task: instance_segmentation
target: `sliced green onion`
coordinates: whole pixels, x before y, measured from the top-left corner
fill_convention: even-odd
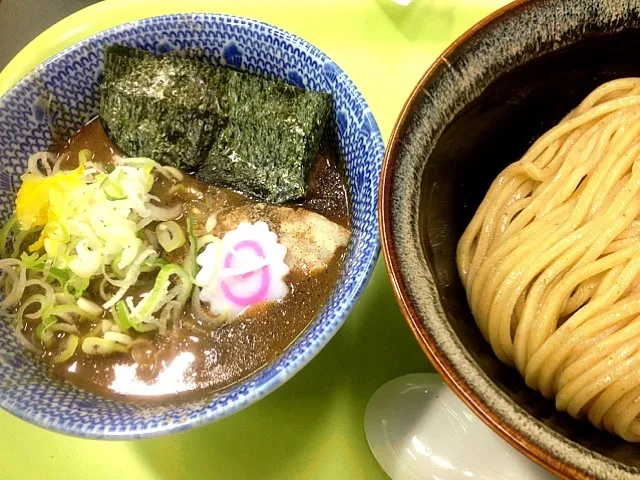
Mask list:
[[[156,258],[154,261],[150,262],[145,262],[141,267],[141,272],[147,273],[157,269],[159,269],[168,264],[169,263],[165,260],[161,258]]]
[[[176,300],[171,300],[162,308],[158,322],[159,326],[158,330],[161,335],[165,335],[166,333],[167,327],[169,320],[177,317],[184,307]]]
[[[53,257],[57,257],[59,253],[59,250],[60,244],[50,238],[44,238],[43,244],[44,246],[45,251],[49,256]]]
[[[170,264],[163,267],[156,278],[154,286],[147,296],[141,300],[135,308],[131,312],[129,319],[132,327],[138,331],[146,330],[143,324],[149,321],[153,314],[158,311],[168,302],[173,298],[169,296],[168,290],[171,285],[171,277],[175,275],[181,280],[182,285],[178,291],[178,301],[180,306],[184,307],[192,289],[193,284],[190,276],[181,266]]]
[[[52,174],[53,174],[57,173],[60,169],[62,162],[66,159],[66,155],[58,155],[56,160],[52,168]]]
[[[125,276],[125,271],[118,266],[122,257],[122,252],[121,252],[112,260],[111,265],[111,269],[118,279],[123,279]]]
[[[91,250],[86,239],[82,239],[76,247],[77,254],[69,263],[69,269],[78,276],[89,279],[99,270],[103,263],[103,256],[101,252],[97,250]]]
[[[158,242],[157,235],[152,231],[148,229],[143,229],[143,233],[144,237],[148,243],[151,247],[157,250],[161,247],[160,246]]]
[[[37,318],[41,317],[44,309],[50,306],[47,302],[46,297],[41,294],[34,294],[23,300],[21,304],[16,313],[16,322],[22,322],[23,316],[25,316],[28,318]],[[40,308],[34,312],[30,314],[25,315],[25,311],[26,311],[28,307],[36,303],[40,304]]]
[[[94,155],[93,152],[89,149],[83,149],[79,151],[78,156],[79,165],[82,166],[87,165],[85,164],[89,162],[93,159]]]
[[[220,211],[215,211],[217,212],[212,213],[207,219],[205,223],[205,231],[209,233],[213,231],[217,224],[217,218]]]
[[[23,296],[27,283],[27,269],[24,268],[20,260],[12,258],[0,260],[0,271],[2,271],[4,282],[4,299],[0,303],[0,309],[9,309],[17,306]]]
[[[52,305],[55,303],[56,299],[55,292],[53,286],[39,279],[33,279],[26,282],[25,287],[33,286],[41,288],[44,292],[45,300],[46,303]]]
[[[175,180],[179,181],[183,181],[184,175],[177,168],[169,166],[160,166],[159,171],[164,174],[165,172],[170,175],[168,176],[173,176]]]
[[[62,322],[58,322],[48,328],[48,331],[53,332],[57,332],[72,333],[76,334],[80,332],[79,331],[78,329],[75,325]]]
[[[155,180],[154,169],[174,182],[183,176],[178,170],[164,167],[151,160],[138,159],[110,170],[92,162],[94,154],[85,148],[78,153],[79,166],[85,167],[83,180],[85,185],[70,192],[72,199],[65,208],[65,216],[46,222],[44,234],[39,229],[22,230],[16,218],[12,217],[0,230],[0,250],[6,258],[12,247],[14,258],[0,259],[0,292],[4,297],[0,307],[17,309],[17,323],[33,318],[38,323],[35,335],[48,346],[64,333],[52,354],[52,361],[64,362],[72,356],[81,343],[86,354],[101,355],[122,351],[134,341],[127,332],[166,331],[167,324],[184,308],[193,287],[198,246],[194,233],[194,220],[188,219],[188,231],[173,220],[183,214],[183,204],[177,204],[167,207],[152,204],[159,199],[149,193]],[[135,306],[131,297],[123,300],[129,289],[138,282],[141,272],[153,271],[156,278],[152,289]],[[184,246],[189,236],[188,254],[184,266],[167,263],[158,257],[160,246],[168,253]],[[149,248],[144,241],[136,240],[135,232],[158,222],[165,222],[157,226],[158,240],[154,249]],[[31,163],[41,176],[43,169],[54,175],[66,157],[60,157],[51,170],[52,158],[34,158]],[[101,306],[83,296],[94,278],[106,303]],[[82,340],[80,330],[84,333],[88,328],[79,327],[81,320],[91,320],[90,333]],[[29,255],[43,244],[40,240],[27,250],[27,245],[39,232],[44,242],[44,247]],[[109,299],[109,284],[119,289]],[[109,309],[113,318],[103,319],[104,309]],[[29,298],[19,303],[23,295]]]
[[[158,325],[154,323],[140,323],[134,328],[137,332],[142,333],[146,333],[159,330],[158,329]]]
[[[76,300],[77,305],[82,311],[91,316],[97,318],[103,315],[104,310],[100,306],[93,302],[83,297],[81,297]]]
[[[175,185],[174,185],[168,190],[167,195],[170,196],[175,194],[179,192],[184,192],[185,190],[185,188],[183,184],[177,184]]]
[[[121,333],[110,331],[104,333],[104,339],[110,341],[129,347],[133,342],[132,338],[128,335]]]
[[[196,286],[191,297],[191,310],[196,319],[206,325],[213,326],[218,326],[224,324],[228,319],[228,312],[226,311],[218,315],[213,315],[204,309],[201,301],[200,300],[200,288]]]
[[[71,334],[66,336],[62,341],[60,347],[60,353],[52,358],[52,362],[57,364],[62,363],[70,359],[74,354],[78,346],[79,342],[79,336]]]
[[[143,246],[143,242],[139,239],[132,239],[122,250],[118,260],[117,268],[122,269],[126,269],[134,261],[141,250]]]
[[[51,175],[52,173],[51,165],[53,164],[56,158],[55,154],[48,152],[37,152],[29,157],[27,164],[27,172],[30,174],[41,177]],[[43,175],[42,171],[39,165],[40,161],[46,175]]]
[[[43,353],[42,349],[35,346],[31,341],[26,338],[22,331],[23,327],[24,326],[22,322],[17,322],[14,327],[14,332],[20,344],[24,346],[27,350],[37,355],[41,355]]]
[[[48,273],[48,275],[54,278],[62,285],[67,282],[69,281],[69,276],[68,272],[59,268],[54,267],[50,267]]]
[[[152,189],[155,179],[153,175],[152,174],[153,166],[148,166],[143,169],[145,176],[146,182],[145,186],[145,190],[148,192]]]
[[[125,353],[127,352],[127,348],[112,341],[97,337],[86,337],[82,343],[82,351],[88,355],[108,355],[116,352]]]
[[[127,195],[119,180],[124,176],[122,175],[118,175],[118,179],[112,179],[110,176],[104,179],[100,186],[109,200],[121,200],[127,198]]]
[[[184,261],[184,270],[190,275],[192,279],[195,278],[196,274],[197,266],[196,261],[198,249],[198,243],[195,236],[194,231],[194,221],[190,216],[187,220],[187,228],[189,239],[190,244],[189,248],[189,252]]]
[[[62,243],[69,241],[69,234],[67,228],[62,223],[55,221],[50,221],[47,223],[46,232],[48,237],[55,241]]]
[[[68,242],[70,238],[69,233],[66,227],[62,223],[55,221],[49,221],[47,224],[46,233],[48,238],[49,238],[56,242],[63,243]]]
[[[13,227],[16,223],[18,218],[14,215],[9,217],[4,225],[0,231],[0,256],[4,259],[7,255],[7,238]]]
[[[74,275],[70,279],[65,282],[63,286],[63,292],[70,294],[77,298],[81,297],[86,289],[88,288],[90,281],[88,278],[84,278]]]
[[[160,258],[156,258],[153,263],[153,266],[158,267],[163,267],[169,264],[165,259],[158,257]]]
[[[16,258],[20,252],[20,248],[23,242],[27,236],[35,231],[31,229],[29,230],[21,230],[14,236],[13,249],[11,257]]]
[[[98,320],[97,316],[89,313],[80,308],[78,305],[57,305],[47,310],[44,315],[55,316],[62,318],[68,314],[73,314],[77,315],[82,318],[87,318],[94,321]]]
[[[183,209],[182,205],[178,204],[171,207],[164,208],[149,203],[146,207],[152,219],[158,221],[164,221],[173,220],[179,217],[182,213]]]
[[[55,324],[58,320],[54,316],[44,318],[40,324],[36,329],[36,336],[46,344],[51,340],[52,336],[51,332],[48,332],[48,329]]]
[[[71,258],[70,256],[66,254],[67,248],[65,248],[65,254],[61,254],[60,250],[57,257],[55,257],[53,266],[58,269],[64,271],[68,278],[68,265]]]
[[[199,251],[205,246],[211,243],[215,242],[220,241],[220,238],[210,234],[201,237],[197,239],[197,250]]]
[[[119,289],[111,298],[102,305],[103,308],[108,309],[112,307],[116,303],[123,298],[127,291],[136,281],[140,273],[140,268],[148,258],[157,256],[157,252],[151,249],[147,249],[140,253],[128,268],[125,277],[121,282],[117,282]],[[115,284],[112,280],[110,283]]]
[[[168,179],[181,181],[183,178],[183,174],[177,169],[173,167],[164,166],[149,158],[139,157],[141,158],[122,158],[115,161],[119,164],[126,165],[138,165],[142,167],[146,174],[150,174],[155,169]]]
[[[156,234],[158,242],[167,253],[175,250],[185,244],[186,239],[182,228],[174,221],[166,221],[158,224],[156,228]]]
[[[74,296],[68,293],[61,291],[57,292],[55,292],[55,301],[60,304],[72,304],[75,300]]]
[[[46,259],[44,255],[40,255],[37,253],[28,254],[25,252],[23,252],[20,257],[21,260],[24,266],[29,269],[36,269],[42,271]]]
[[[114,309],[115,312],[114,319],[119,328],[124,332],[128,331],[132,327],[129,318],[129,312],[128,308],[123,300],[117,302]]]
[[[111,329],[114,325],[114,323],[107,319],[103,319],[101,322],[101,329],[103,334],[111,330]]]
[[[102,326],[100,321],[99,323],[89,330],[89,331],[86,335],[87,339],[89,337],[95,337],[101,335],[102,335]]]
[[[51,266],[45,268],[46,255],[39,256],[35,253],[28,255],[23,251],[21,258],[22,263],[27,269],[43,273],[42,277],[43,281],[47,281],[49,277],[52,277],[62,285],[69,280],[69,275],[65,270]]]

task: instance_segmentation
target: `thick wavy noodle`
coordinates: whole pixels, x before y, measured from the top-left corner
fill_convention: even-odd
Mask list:
[[[501,361],[518,369],[530,387],[555,400],[557,408],[633,442],[640,442],[640,220],[640,78],[625,78],[602,84],[556,126],[538,139],[519,161],[510,165],[496,178],[459,242],[457,253],[458,268],[474,316],[481,331]]]

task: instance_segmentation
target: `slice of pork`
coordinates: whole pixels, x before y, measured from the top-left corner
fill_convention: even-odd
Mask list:
[[[322,272],[328,265],[338,249],[347,245],[351,234],[349,230],[316,213],[300,208],[292,208],[258,203],[246,205],[221,212],[217,219],[217,224],[213,232],[217,236],[223,236],[226,232],[235,228],[242,222],[254,223],[258,221],[264,221],[278,236],[278,241],[287,247],[287,254],[285,261],[291,270],[300,270],[308,274],[314,274]]]

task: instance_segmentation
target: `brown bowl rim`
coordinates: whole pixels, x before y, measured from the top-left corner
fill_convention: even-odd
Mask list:
[[[393,291],[404,317],[421,347],[436,370],[455,393],[480,419],[512,446],[532,460],[555,475],[567,480],[594,480],[595,478],[557,458],[554,454],[541,448],[532,442],[510,425],[502,421],[456,372],[450,362],[440,351],[433,338],[424,325],[411,301],[404,281],[401,274],[397,252],[393,244],[391,222],[392,224],[391,194],[395,161],[400,140],[399,133],[404,130],[409,112],[413,109],[420,93],[442,65],[447,63],[446,58],[464,44],[480,30],[495,22],[506,14],[537,0],[514,0],[478,22],[457,38],[434,62],[426,71],[416,85],[402,108],[391,134],[383,162],[379,192],[378,212],[380,220],[379,224],[382,250],[388,274]]]

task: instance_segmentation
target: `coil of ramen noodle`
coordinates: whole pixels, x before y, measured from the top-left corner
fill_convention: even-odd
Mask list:
[[[483,335],[501,361],[518,369],[527,384],[555,402],[557,408],[632,442],[640,442],[640,231],[640,78],[623,78],[603,84],[591,93],[557,125],[537,140],[520,160],[505,168],[494,181],[458,244],[457,264],[472,312]]]

